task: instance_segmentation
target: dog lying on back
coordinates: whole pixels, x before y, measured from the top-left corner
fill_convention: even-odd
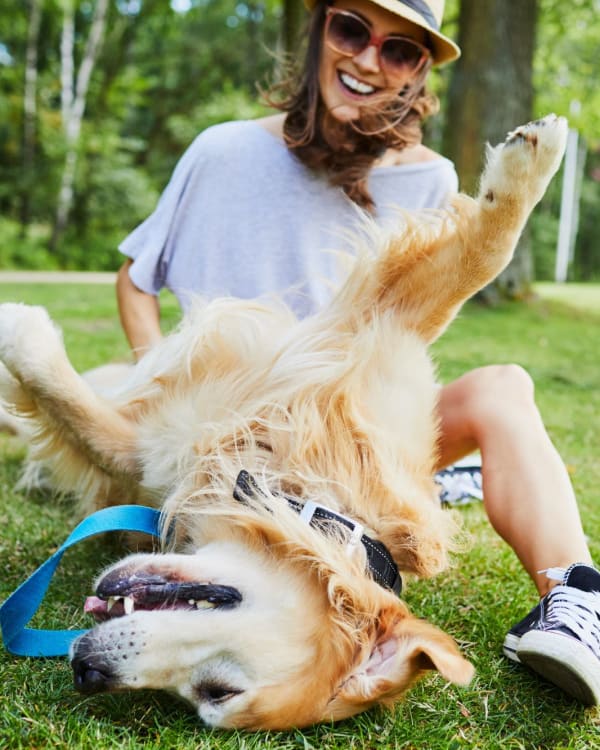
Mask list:
[[[288,310],[226,298],[195,309],[172,334],[148,353],[111,397],[100,397],[70,366],[58,332],[43,309],[14,304],[0,306],[0,357],[6,368],[1,378],[4,403],[31,424],[32,459],[43,464],[56,488],[79,496],[84,512],[124,500],[160,506],[172,531],[162,554],[131,554],[101,574],[85,607],[100,623],[73,644],[71,656],[76,685],[83,693],[149,687],[171,690],[190,702],[207,725],[258,729],[297,727],[351,716],[377,703],[392,704],[426,670],[436,669],[445,680],[464,685],[474,672],[449,635],[410,614],[400,597],[397,570],[427,577],[445,569],[456,531],[452,515],[441,509],[433,479],[436,462],[436,381],[426,347],[442,333],[464,301],[493,279],[508,263],[525,221],[561,162],[567,131],[565,120],[551,116],[513,131],[504,144],[490,151],[478,198],[456,195],[447,211],[404,217],[398,236],[387,237],[372,227],[346,280],[330,304],[315,316],[298,322]]]

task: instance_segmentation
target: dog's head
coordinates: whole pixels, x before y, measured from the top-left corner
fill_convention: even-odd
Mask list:
[[[70,653],[77,689],[88,693],[137,688],[157,688],[172,691],[192,704],[203,721],[211,726],[263,729],[300,726],[352,716],[377,703],[392,703],[426,670],[436,669],[450,682],[466,684],[474,669],[460,654],[452,638],[433,626],[411,615],[403,601],[365,575],[360,555],[349,556],[343,545],[300,523],[294,513],[286,512],[279,518],[263,518],[254,530],[242,522],[236,532],[235,519],[213,521],[212,538],[191,554],[135,554],[103,572],[96,585],[96,596],[88,599],[87,608],[100,623],[74,643]]]

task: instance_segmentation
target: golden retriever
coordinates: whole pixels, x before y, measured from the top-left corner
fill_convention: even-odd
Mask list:
[[[490,150],[478,198],[456,195],[447,210],[402,217],[394,237],[369,226],[347,278],[327,308],[300,322],[284,307],[224,298],[196,307],[174,333],[150,351],[111,394],[101,396],[70,367],[58,332],[43,309],[10,303],[0,307],[0,357],[6,368],[1,378],[5,404],[32,424],[31,456],[47,470],[56,489],[78,495],[86,511],[124,500],[161,506],[172,532],[161,554],[132,554],[102,573],[85,607],[100,623],[73,644],[71,654],[76,686],[84,692],[157,687],[177,693],[192,704],[202,720],[212,726],[260,729],[298,727],[348,717],[379,703],[392,704],[426,670],[436,669],[448,682],[467,684],[474,670],[449,635],[410,614],[404,602],[367,567],[367,549],[385,546],[401,571],[428,577],[446,567],[457,529],[452,514],[441,509],[433,478],[436,461],[436,379],[426,346],[441,334],[463,303],[506,267],[531,208],[540,200],[563,155],[567,129],[565,120],[551,116],[513,131],[503,145]],[[314,519],[310,500],[354,521]]]

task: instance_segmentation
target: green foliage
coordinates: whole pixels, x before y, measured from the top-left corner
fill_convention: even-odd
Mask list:
[[[600,226],[598,219],[600,208],[600,186],[593,172],[599,166],[600,132],[600,92],[597,82],[600,75],[600,28],[598,24],[599,0],[574,0],[567,5],[559,0],[539,0],[540,12],[537,33],[537,53],[535,59],[535,110],[538,115],[554,112],[567,117],[571,127],[577,130],[588,145],[588,157],[581,192],[579,231],[569,278],[591,280],[600,278]],[[536,261],[543,278],[552,278],[553,271],[548,275],[548,263],[551,244],[555,249],[557,233],[550,244],[550,225],[557,222],[548,216],[549,221],[542,226],[538,223],[536,227],[542,245],[536,249],[537,255]]]
[[[581,188],[579,208],[579,223],[572,262],[569,268],[569,280],[576,281],[600,280],[600,227],[598,220],[600,205],[600,153],[588,153],[586,168]],[[561,170],[551,183],[543,199],[530,218],[530,222],[535,261],[535,278],[541,281],[554,279],[563,175]]]
[[[559,222],[562,179],[562,169],[551,183],[544,197],[532,214],[529,221],[531,233],[531,244],[534,257],[534,277],[541,281],[554,279]]]
[[[276,48],[279,19],[279,4],[225,0],[197,0],[188,3],[147,0],[111,3],[109,21],[100,56],[92,75],[79,151],[75,198],[70,224],[55,259],[40,251],[50,236],[66,150],[60,106],[61,93],[60,38],[62,27],[62,3],[45,2],[38,48],[37,135],[34,170],[23,168],[22,140],[26,41],[28,30],[28,3],[0,5],[0,62],[0,212],[9,220],[22,223],[25,242],[12,246],[4,253],[9,264],[17,264],[29,248],[27,266],[38,266],[47,256],[49,264],[83,268],[114,268],[119,259],[115,249],[119,241],[151,211],[179,156],[198,132],[208,124],[237,117],[252,117],[264,111],[255,101],[255,82],[266,78],[274,62],[269,50]],[[80,64],[90,21],[90,3],[76,0],[76,67]],[[41,224],[45,227],[41,235],[35,228]]]
[[[165,695],[149,691],[83,698],[73,691],[70,669],[64,659],[20,659],[0,650],[0,679],[4,688],[0,705],[0,735],[3,747],[27,750],[32,748],[156,750],[175,747],[179,750],[366,750],[424,750],[478,748],[488,750],[587,749],[598,747],[599,710],[584,710],[557,690],[499,655],[505,631],[535,603],[534,590],[511,551],[490,529],[480,504],[459,510],[473,543],[449,572],[430,580],[408,583],[405,599],[413,611],[453,633],[478,670],[474,682],[464,689],[446,685],[439,676],[430,675],[393,711],[375,710],[335,725],[324,725],[300,731],[249,733],[210,730],[202,727],[184,705]],[[597,387],[597,339],[600,322],[600,286],[543,286],[543,300],[530,304],[514,303],[491,310],[470,304],[434,348],[445,382],[476,365],[517,360],[527,366],[536,381],[537,398],[553,438],[570,469],[595,558],[600,555],[600,516],[598,512],[599,463],[596,454],[600,392]],[[0,570],[0,601],[62,543],[74,524],[73,508],[40,492],[28,498],[14,488],[25,451],[14,438],[0,435]],[[0,301],[17,299],[46,306],[63,328],[67,349],[78,370],[129,356],[118,322],[112,286],[41,285],[0,285]],[[37,627],[89,627],[81,605],[99,568],[115,560],[121,552],[116,540],[97,539],[75,547],[66,554],[49,597],[34,621]],[[176,304],[169,298],[164,306],[172,322],[177,318]],[[562,302],[550,300],[559,293]]]
[[[175,141],[184,144],[190,143],[196,135],[209,127],[218,123],[235,119],[253,119],[268,114],[268,109],[259,102],[255,94],[250,94],[242,89],[236,89],[229,83],[207,101],[192,108],[190,112],[183,114],[175,114],[168,118],[166,123],[167,129]]]
[[[112,0],[109,21],[100,56],[93,71],[80,144],[74,208],[66,235],[55,257],[44,250],[51,235],[65,154],[65,140],[61,118],[60,39],[62,28],[62,3],[57,0],[44,1],[38,49],[37,136],[33,169],[23,168],[23,102],[29,2],[0,2],[0,215],[7,221],[0,261],[9,265],[114,268],[121,260],[115,249],[121,239],[152,210],[178,158],[200,130],[219,121],[264,114],[256,93],[256,82],[263,84],[271,77],[281,37],[282,0],[247,1],[229,0]],[[590,175],[597,168],[600,127],[600,27],[597,22],[600,0],[539,0],[534,78],[536,115],[553,111],[567,116],[589,144],[588,166],[582,192],[581,223],[573,269],[573,278],[599,278],[600,238],[598,181]],[[558,195],[555,191],[532,220],[537,268],[543,279],[552,274]],[[453,65],[434,70],[430,83],[442,101],[441,114],[427,123],[426,142],[439,150],[446,117],[445,97]],[[81,62],[95,0],[76,0],[76,66]],[[454,38],[458,36],[460,0],[447,0],[443,31]]]
[[[51,255],[47,249],[47,228],[40,226],[31,227],[27,236],[23,237],[21,233],[21,227],[17,222],[0,217],[0,236],[2,240],[0,244],[0,269],[25,269],[29,270],[40,269],[54,270],[58,267],[56,258]]]
[[[594,152],[588,153],[585,177],[583,181],[579,207],[580,211],[579,229],[576,242],[574,262],[572,268],[572,277],[577,280],[596,280],[600,279],[600,148]]]
[[[552,112],[569,117],[571,127],[580,131],[593,147],[600,145],[600,93],[597,84],[600,73],[600,28],[598,24],[600,0],[572,0],[567,5],[561,0],[539,0],[540,12],[537,34],[537,52],[535,60],[536,110],[539,114]]]

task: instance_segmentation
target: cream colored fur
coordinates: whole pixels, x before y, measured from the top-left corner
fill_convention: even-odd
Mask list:
[[[524,223],[562,160],[567,123],[552,116],[514,131],[505,144],[490,151],[478,199],[456,195],[448,210],[400,217],[398,234],[390,237],[369,225],[349,276],[329,306],[311,318],[297,322],[287,309],[225,298],[194,308],[174,333],[157,346],[101,396],[73,370],[66,357],[60,335],[42,309],[9,304],[0,307],[0,356],[7,369],[0,377],[5,404],[31,424],[32,461],[44,466],[57,490],[75,493],[85,512],[113,503],[134,500],[162,507],[176,530],[173,548],[160,555],[133,555],[100,576],[100,587],[116,576],[127,581],[152,573],[173,580],[210,582],[231,586],[241,593],[241,604],[232,608],[140,610],[102,623],[74,645],[73,660],[107,676],[106,689],[150,687],[174,690],[194,705],[201,718],[211,725],[277,729],[346,717],[377,703],[393,703],[424,670],[437,669],[445,679],[465,685],[473,671],[449,636],[410,615],[404,603],[366,576],[363,548],[349,556],[345,542],[308,527],[273,491],[318,501],[362,522],[370,535],[386,543],[402,571],[428,577],[446,568],[457,530],[453,516],[440,508],[433,479],[437,433],[435,374],[426,347],[442,333],[463,302],[496,276],[508,263]],[[239,504],[231,494],[240,469],[253,473],[266,497]]]

